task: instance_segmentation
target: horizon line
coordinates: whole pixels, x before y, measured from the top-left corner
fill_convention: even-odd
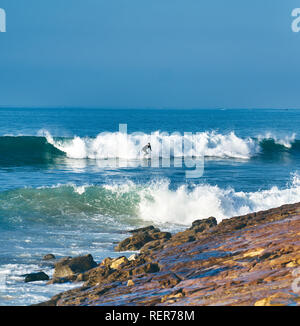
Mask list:
[[[87,106],[35,106],[26,106],[4,105],[0,105],[0,109],[87,109],[110,110],[300,110],[300,107],[216,107],[212,108],[198,107],[185,107],[187,108],[181,107],[109,107]]]

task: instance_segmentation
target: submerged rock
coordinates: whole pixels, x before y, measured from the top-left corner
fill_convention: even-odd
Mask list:
[[[44,281],[49,280],[49,276],[45,273],[41,271],[42,272],[39,272],[27,274],[23,275],[25,276],[25,280],[24,280],[26,283],[31,282],[40,281]]]
[[[55,255],[51,254],[46,254],[43,258],[43,260],[51,260],[56,259]]]

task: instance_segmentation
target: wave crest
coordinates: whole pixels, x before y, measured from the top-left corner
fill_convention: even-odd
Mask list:
[[[279,136],[271,132],[268,132],[263,135],[260,135],[256,138],[258,138],[259,142],[269,141],[273,141],[275,144],[283,146],[286,148],[290,149],[296,142],[296,133],[292,133],[291,135],[281,135]]]
[[[276,186],[269,189],[253,192],[236,191],[232,188],[223,189],[218,186],[202,184],[192,186],[184,185],[172,190],[168,179],[153,181],[145,185],[141,185],[130,181],[121,184],[97,186],[93,185],[78,186],[72,185],[60,185],[53,187],[45,187],[36,189],[30,188],[8,191],[0,193],[0,214],[2,221],[7,220],[19,223],[20,219],[42,223],[67,223],[76,223],[80,220],[91,221],[97,221],[104,224],[120,223],[126,225],[142,222],[161,224],[189,225],[195,220],[215,216],[219,222],[224,219],[236,216],[298,202],[300,198],[300,177],[295,173],[287,186],[281,189]]]
[[[247,160],[261,155],[265,158],[274,153],[289,152],[294,155],[300,151],[300,141],[296,139],[296,134],[278,136],[272,133],[268,133],[254,137],[242,138],[236,135],[234,131],[224,134],[213,131],[206,131],[193,134],[186,133],[182,135],[178,133],[169,134],[164,132],[157,131],[150,134],[141,133],[125,134],[118,132],[113,133],[111,132],[101,133],[96,138],[76,136],[72,138],[53,137],[47,130],[41,130],[38,136],[4,136],[0,137],[0,165],[18,165],[55,163],[57,158],[84,159],[100,160],[113,159],[136,160],[140,160],[144,158],[144,154],[141,149],[150,141],[152,148],[151,157],[155,159],[162,158],[208,157],[226,159],[238,159]]]
[[[124,134],[119,132],[111,133],[104,133],[100,134],[95,138],[86,137],[82,138],[76,136],[72,139],[55,140],[49,132],[44,132],[46,138],[48,142],[71,158],[105,159],[110,158],[137,159],[143,158],[142,147],[149,142],[152,144],[152,151],[151,156],[156,158],[161,157],[201,157],[205,156],[210,157],[248,159],[259,152],[259,146],[252,138],[243,139],[239,137],[233,132],[226,134],[219,134],[214,131],[210,132],[202,132],[194,134],[185,133],[184,135],[177,133],[170,134],[157,131],[150,135],[142,133]]]

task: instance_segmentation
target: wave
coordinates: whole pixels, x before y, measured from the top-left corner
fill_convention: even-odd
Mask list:
[[[134,224],[137,216],[137,211],[138,193],[129,191],[123,194],[119,193],[114,193],[105,189],[105,187],[89,185],[77,186],[71,184],[63,185],[59,185],[48,187],[31,188],[29,187],[0,192],[0,222],[2,226],[8,224],[18,225],[22,224],[27,226],[31,223],[38,223],[54,225],[66,225],[70,226],[75,224],[77,229],[81,225],[89,226],[89,223],[99,223],[99,229],[126,224]]]
[[[178,133],[169,134],[157,131],[150,135],[142,133],[129,134],[129,135],[118,132],[112,133],[104,133],[100,134],[95,138],[83,138],[77,137],[67,140],[55,140],[48,132],[44,133],[48,143],[65,153],[70,158],[78,158],[101,159],[113,158],[134,159],[141,159],[144,155],[141,150],[144,145],[150,142],[152,146],[152,150],[151,157],[191,157],[195,156],[224,157],[239,158],[246,159],[250,157],[258,150],[257,146],[251,138],[244,140],[236,136],[234,132],[225,135],[214,132],[205,132],[194,134],[188,134],[182,135]]]
[[[269,132],[268,132],[263,135],[259,135],[257,138],[259,142],[266,142],[268,141],[274,144],[283,146],[284,147],[289,149],[292,148],[293,145],[297,143],[299,146],[299,141],[296,140],[296,133],[292,133],[291,135],[283,135],[279,136],[273,133]]]
[[[46,137],[24,136],[2,136],[0,139],[0,166],[11,165],[16,165],[39,164],[48,163],[55,160],[58,157],[63,157],[65,153],[63,153],[55,147],[48,143]]]
[[[200,184],[191,186],[183,185],[175,189],[171,189],[169,179],[158,180],[142,185],[129,181],[122,184],[102,185],[104,186],[90,185],[79,186],[73,185],[58,185],[54,187],[29,188],[6,191],[0,193],[0,211],[1,223],[27,224],[34,223],[66,224],[83,222],[83,226],[89,223],[97,223],[98,227],[118,225],[134,225],[142,222],[147,223],[179,225],[189,225],[195,220],[215,216],[219,222],[223,219],[280,206],[280,205],[300,202],[300,178],[296,173],[284,189],[274,186],[269,189],[251,192],[236,191],[232,188],[223,188],[207,184]]]
[[[4,136],[0,137],[0,165],[10,164],[14,165],[31,164],[39,164],[55,162],[57,158],[66,157],[72,159],[91,159],[96,160],[118,158],[130,160],[143,159],[144,154],[141,150],[144,145],[150,142],[153,150],[151,154],[151,158],[178,157],[209,157],[227,159],[243,159],[247,160],[262,155],[273,153],[291,151],[291,152],[300,151],[300,140],[296,140],[296,134],[279,137],[273,134],[269,133],[255,137],[240,138],[233,131],[226,134],[222,134],[215,131],[192,134],[186,134],[182,135],[178,133],[169,134],[157,131],[150,134],[141,133],[125,134],[119,132],[111,133],[113,132],[101,133],[96,138],[86,137],[80,137],[76,136],[72,138],[54,137],[47,131],[42,130],[37,137],[29,136]]]

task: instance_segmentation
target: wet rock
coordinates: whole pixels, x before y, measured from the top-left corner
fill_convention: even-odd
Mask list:
[[[154,251],[162,248],[164,243],[168,241],[170,239],[164,238],[166,239],[154,240],[149,242],[144,245],[140,250],[141,253],[144,253],[149,252],[149,254]]]
[[[51,260],[56,259],[55,255],[51,254],[46,254],[43,258],[43,260]]]
[[[154,226],[150,226],[148,227],[142,228],[131,231],[132,234],[133,232],[133,236],[127,238],[119,243],[115,248],[116,251],[133,251],[141,249],[145,244],[149,242],[154,240],[167,239],[167,240],[171,238],[171,234],[168,232],[162,232],[158,229],[153,227]]]
[[[151,232],[155,231],[155,230],[159,232],[160,230],[151,225],[151,226],[144,227],[128,231],[130,232],[128,233],[134,233],[132,234],[147,232]]]
[[[108,268],[111,264],[113,259],[109,257],[106,257],[101,263],[100,265],[103,266],[107,266]]]
[[[144,244],[153,240],[149,235],[148,233],[138,233],[138,234],[133,236],[129,238],[127,238],[120,242],[115,248],[116,251],[125,251],[129,250],[130,251],[139,250]]]
[[[175,286],[179,283],[181,282],[181,278],[179,277],[174,273],[170,272],[165,272],[167,273],[161,273],[158,275],[152,278],[152,282],[158,282],[161,288],[171,288]]]
[[[286,263],[286,267],[291,268],[291,267],[295,267],[299,266],[299,263],[300,259],[296,260],[298,261],[292,261],[287,264]]]
[[[166,246],[169,247],[179,246],[185,243],[187,243],[195,241],[204,233],[211,229],[212,229],[217,226],[217,222],[216,218],[212,217],[205,219],[195,220],[190,228],[186,230],[173,235],[171,241],[168,242]]]
[[[61,284],[70,282],[74,282],[77,278],[76,275],[72,275],[74,276],[64,277],[54,277],[50,280],[48,281],[50,282],[47,282],[48,285],[53,284]]]
[[[110,268],[113,260],[107,257],[100,265],[82,273],[77,274],[76,279],[85,282],[82,287],[56,295],[44,305],[117,305],[121,303],[125,305],[206,305],[300,305],[300,294],[293,292],[292,284],[297,280],[300,260],[300,202],[299,204],[287,205],[278,208],[231,218],[216,225],[213,218],[195,221],[189,229],[174,235],[170,238],[157,239],[152,235],[161,232],[153,227],[138,229],[132,232],[132,237],[143,235],[153,239],[141,247],[141,252],[135,259],[122,262],[117,269]]]
[[[249,252],[244,253],[243,256],[244,257],[252,257],[250,258],[255,257],[261,255],[264,251],[266,249],[262,248],[258,248],[258,249],[253,250]]]
[[[187,230],[182,232],[178,232],[178,233],[172,236],[171,241],[169,241],[166,245],[166,247],[176,247],[182,245],[182,244],[192,242],[196,240],[196,232],[193,230],[189,230],[189,229]]]
[[[295,300],[295,296],[289,293],[279,292],[270,296],[259,300],[254,303],[254,306],[284,306],[288,304],[291,305],[293,305],[297,302],[293,301]]]
[[[167,303],[171,304],[176,302],[181,299],[180,298],[184,297],[184,293],[182,289],[179,289],[172,293],[167,295],[163,296],[161,300],[162,303]]]
[[[128,257],[128,261],[133,261],[137,259],[139,255],[137,254],[132,254],[132,255]]]
[[[154,273],[159,272],[160,268],[158,264],[156,263],[147,263],[145,264],[137,267],[132,270],[132,275],[137,275],[141,274]]]
[[[217,221],[215,217],[210,217],[206,219],[195,220],[190,228],[182,232],[178,232],[177,234],[173,235],[171,241],[167,245],[167,247],[171,247],[178,246],[185,243],[192,242],[197,240],[201,234],[217,226]]]
[[[125,265],[129,263],[130,260],[126,257],[124,256],[120,256],[122,257],[115,258],[111,259],[113,258],[108,257],[103,260],[100,265],[103,266],[105,266],[112,269],[116,269],[120,268]],[[131,256],[131,261],[134,260]]]
[[[123,256],[118,258],[112,259],[108,257],[104,259],[100,265],[84,273],[78,274],[76,281],[84,281],[86,285],[93,285],[119,281],[123,282],[128,280],[134,275],[139,275],[139,274],[156,272],[159,268],[157,263],[147,263],[142,255],[137,255],[135,260],[129,260]]]
[[[108,266],[106,266],[102,265],[94,268],[86,272],[82,273],[78,275],[76,281],[84,281],[86,286],[91,286],[105,282],[108,278],[113,272],[113,270]]]
[[[40,281],[44,281],[49,280],[49,276],[46,273],[42,272],[38,272],[34,273],[26,274],[23,276],[25,276],[25,280],[24,280],[26,283],[31,282]]]
[[[134,286],[135,285],[134,281],[130,279],[130,280],[127,281],[127,286]]]
[[[122,256],[122,257],[114,259],[112,261],[110,265],[110,268],[115,269],[121,268],[121,267],[125,265],[129,262],[127,258],[124,256]]]
[[[88,255],[75,257],[73,258],[67,257],[69,258],[63,258],[55,264],[55,269],[53,277],[56,278],[65,278],[72,277],[77,274],[82,273],[97,266],[97,264],[93,259],[93,258],[89,253]]]
[[[210,217],[206,219],[203,219],[197,220],[192,223],[192,227],[189,229],[197,232],[202,232],[205,230],[207,230],[217,225],[217,221],[215,217]]]

